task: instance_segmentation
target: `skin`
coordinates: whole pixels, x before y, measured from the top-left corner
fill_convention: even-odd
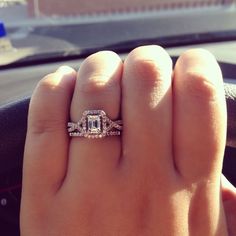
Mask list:
[[[173,70],[171,59],[164,49],[158,46],[152,45],[133,49],[123,63],[116,53],[107,51],[99,52],[88,57],[81,65],[78,73],[68,67],[63,67],[41,80],[33,94],[29,109],[28,126],[24,158],[23,185],[20,220],[21,228],[21,235],[68,236],[80,235],[85,236],[149,236],[198,235],[216,236],[235,235],[236,191],[224,178],[221,182],[221,174],[226,135],[226,106],[221,71],[214,57],[207,51],[200,49],[193,49],[181,54]],[[102,139],[69,138],[66,128],[67,121],[78,122],[84,110],[103,109],[112,120],[123,118],[123,136],[109,137]]]

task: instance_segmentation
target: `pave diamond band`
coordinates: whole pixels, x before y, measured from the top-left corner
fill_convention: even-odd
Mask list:
[[[109,118],[107,117],[105,112],[102,110],[88,110],[83,113],[82,117],[77,123],[69,122],[68,123],[68,131],[70,136],[72,137],[76,137],[97,138],[102,138],[108,136],[112,136],[121,135],[122,127],[122,122],[121,120],[113,121]]]

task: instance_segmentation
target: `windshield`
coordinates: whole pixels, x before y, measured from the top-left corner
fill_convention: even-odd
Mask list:
[[[87,54],[102,49],[123,50],[137,46],[141,44],[156,43],[166,46],[175,46],[181,44],[188,44],[222,40],[231,40],[236,38],[236,20],[235,0],[128,0],[121,0],[117,1],[111,0],[68,0],[64,1],[52,0],[0,0],[0,39],[6,39],[9,41],[0,41],[0,66],[14,63],[24,61],[44,60],[49,58],[66,57],[70,57]],[[1,42],[3,49],[7,49],[5,52],[1,51]]]
[[[111,0],[83,1],[72,0],[67,2],[66,7],[64,2],[62,1],[55,5],[56,1],[50,1],[50,3],[45,0],[32,0],[30,9],[33,15],[38,16],[45,15],[49,16],[56,15],[66,15],[71,16],[71,15],[94,14],[119,13],[123,12],[151,10],[170,9],[176,8],[191,7],[195,7],[205,5],[212,5],[227,4],[231,1],[226,1],[210,0],[206,1],[198,0],[146,0],[147,1],[139,0],[128,1],[124,0],[117,1]]]
[[[0,6],[1,10],[0,15],[5,20],[8,25],[18,25],[21,23],[37,23],[41,24],[45,20],[57,20],[59,21],[68,20],[72,21],[79,17],[77,20],[91,20],[95,21],[102,17],[109,19],[120,15],[118,14],[124,14],[123,17],[125,17],[125,14],[135,13],[135,14],[154,11],[156,13],[161,11],[181,9],[191,9],[215,7],[224,6],[224,7],[229,6],[235,2],[234,0],[128,0],[121,0],[117,1],[111,0],[91,0],[87,1],[81,0],[69,0],[65,1],[51,0],[0,0]],[[94,19],[91,19],[92,15]]]

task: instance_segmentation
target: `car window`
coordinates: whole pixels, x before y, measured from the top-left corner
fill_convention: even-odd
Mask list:
[[[80,0],[69,0],[65,1],[51,0],[1,0],[0,5],[0,67],[17,62],[26,61],[29,63],[38,60],[44,61],[51,58],[66,58],[70,59],[74,56],[82,55],[84,56],[95,51],[104,49],[121,50],[127,49],[127,45],[131,48],[140,45],[151,43],[155,43],[164,46],[177,46],[181,44],[189,44],[223,40],[233,40],[236,36],[235,30],[236,28],[236,0],[132,0],[128,1],[124,0],[117,1],[111,0],[92,0],[88,1]],[[220,32],[215,40],[216,33]]]

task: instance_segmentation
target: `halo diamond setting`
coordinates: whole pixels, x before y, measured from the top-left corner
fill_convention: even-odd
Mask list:
[[[82,118],[76,123],[70,122],[68,122],[68,128],[69,136],[74,137],[98,138],[102,138],[108,136],[112,136],[121,135],[122,127],[122,122],[121,120],[113,121],[109,118],[107,117],[105,112],[102,110],[88,110],[83,112]]]

